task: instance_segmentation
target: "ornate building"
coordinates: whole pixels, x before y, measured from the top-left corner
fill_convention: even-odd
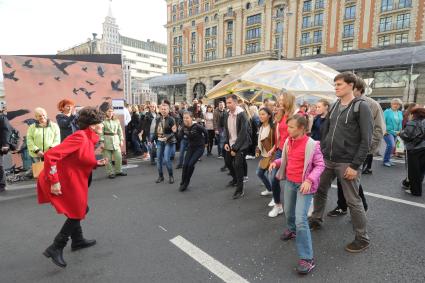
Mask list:
[[[84,54],[122,54],[124,83],[125,89],[125,99],[130,104],[139,102],[141,99],[140,95],[145,91],[138,87],[142,85],[141,82],[149,78],[162,75],[167,73],[167,45],[150,40],[144,41],[124,36],[119,33],[119,27],[112,13],[112,8],[110,3],[107,15],[103,24],[103,32],[101,38],[97,38],[97,34],[93,33],[93,38],[89,39],[85,42],[63,51],[57,53],[61,55]]]
[[[238,72],[262,60],[283,58],[303,60],[327,56],[350,54],[364,51],[397,48],[425,41],[425,0],[419,0],[167,0],[168,64],[168,72],[173,73],[187,72],[187,95],[189,100],[194,96],[201,96],[215,85],[228,74]]]

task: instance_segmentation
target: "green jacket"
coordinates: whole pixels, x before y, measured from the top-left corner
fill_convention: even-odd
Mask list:
[[[49,120],[47,127],[44,128],[39,126],[38,122],[33,124],[28,128],[27,135],[27,145],[29,153],[31,157],[38,157],[36,152],[41,151],[45,152],[49,149],[55,146],[60,144],[60,130],[57,124]],[[44,136],[44,141],[42,140]]]
[[[120,143],[124,141],[123,133],[120,122],[118,119],[106,119],[103,123],[104,126],[103,131],[100,137],[100,141],[104,143],[104,148],[107,150],[117,150],[121,148]]]

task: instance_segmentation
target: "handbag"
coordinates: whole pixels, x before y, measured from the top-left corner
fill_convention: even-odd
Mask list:
[[[275,152],[272,156],[268,157],[262,157],[262,158],[259,163],[259,167],[264,170],[268,169],[270,165],[270,164],[275,158]],[[264,140],[260,142],[262,143],[264,148],[268,151],[270,151],[272,147],[272,144],[274,144],[273,139],[274,135],[274,131],[272,128],[269,133],[269,135],[268,140],[272,142],[266,143]]]
[[[36,162],[32,164],[32,170],[33,176],[36,180],[37,179],[42,171],[43,171],[44,167],[44,161],[42,160],[37,162]],[[43,130],[43,141],[42,139],[43,145],[43,154],[44,152],[44,127]]]

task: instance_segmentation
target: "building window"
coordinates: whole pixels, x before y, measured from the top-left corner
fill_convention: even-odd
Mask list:
[[[207,28],[205,31],[205,36],[207,37],[211,36],[211,33],[210,30],[211,32],[210,28]]]
[[[302,33],[301,38],[301,43],[302,45],[309,44],[310,42],[310,33],[306,32],[308,33]]]
[[[312,54],[314,55],[321,54],[321,46],[313,46],[312,50]]]
[[[397,19],[396,26],[397,24],[397,29],[402,29],[409,28],[410,24],[410,13],[406,14],[397,15]]]
[[[254,42],[252,43],[248,43],[246,46],[246,54],[249,54],[256,53],[260,52],[260,43],[258,42]]]
[[[276,17],[278,18],[282,18],[284,15],[284,8],[285,7],[281,6],[277,8],[276,11]]]
[[[303,6],[303,12],[311,12],[312,8],[312,1],[310,0],[306,1],[304,1]]]
[[[190,51],[191,53],[195,53],[196,51],[196,43],[194,42],[191,43],[191,47]]]
[[[317,30],[319,31],[314,31],[313,40],[314,43],[321,43],[322,41],[322,30]]]
[[[387,71],[375,72],[374,75],[374,88],[398,88],[405,87],[406,85],[405,77],[407,74],[407,70],[396,70],[394,71]]]
[[[172,11],[174,14],[177,10],[177,5],[173,5],[172,10]]]
[[[389,35],[385,35],[378,38],[378,46],[380,46],[381,47],[390,45],[390,37]]]
[[[346,24],[345,26],[344,24],[343,38],[352,37],[354,36],[354,24]]]
[[[249,1],[246,5],[246,9],[248,10],[251,9],[251,5],[252,6],[250,2]]]
[[[179,19],[183,19],[184,17],[184,11],[182,10],[181,9]]]
[[[307,28],[311,26],[311,17],[309,16],[305,16],[304,18],[303,16],[302,28]]]
[[[231,33],[227,34],[226,44],[228,44],[228,45],[233,43],[233,35],[234,34]]]
[[[211,28],[211,32],[212,36],[218,35],[217,34],[217,26],[215,26]]]
[[[252,16],[247,17],[247,26],[251,25],[260,24],[261,24],[261,14],[257,14]]]
[[[196,63],[196,55],[195,54],[191,54],[190,59],[190,63]]]
[[[353,42],[352,40],[350,41],[344,41],[342,45],[342,51],[348,51],[353,50]]]
[[[228,31],[232,31],[233,29],[233,21],[229,21],[228,23],[227,21],[227,29]]]
[[[191,35],[191,40],[194,41],[196,40],[196,32],[192,32]]]
[[[390,15],[389,17],[385,17],[380,19],[380,24],[379,31],[384,32],[382,31],[387,31],[391,30],[392,26],[392,18]]]
[[[173,32],[174,34],[176,32],[176,28],[174,26],[172,30]]]
[[[178,39],[179,38],[175,37],[173,39],[173,45],[177,45]]]
[[[205,23],[208,23],[209,21],[209,19],[207,15],[204,20]]]
[[[233,8],[232,7],[228,7],[227,11],[227,15],[230,16],[233,14]]]
[[[196,6],[195,9],[194,13],[195,15],[199,14],[199,6]]]
[[[218,14],[215,14],[214,16],[214,20],[217,21],[218,19]]]
[[[399,8],[408,8],[412,7],[412,0],[399,0]]]
[[[405,33],[401,34],[396,34],[395,37],[395,44],[402,44],[407,43],[409,42],[408,38],[409,34],[408,33]]]
[[[232,57],[232,47],[227,47],[226,50],[226,57]]]
[[[282,44],[280,36],[276,36],[275,38],[275,42],[274,49],[280,49],[281,44]]]
[[[246,34],[247,40],[249,40],[259,38],[261,37],[261,29],[259,26],[258,28],[248,29]]]
[[[189,8],[189,16],[192,16],[193,12],[192,8]]]
[[[174,23],[176,20],[176,15],[175,16],[174,14],[172,18]]]
[[[276,24],[276,28],[275,32],[277,33],[281,33],[283,29],[283,23],[281,22],[277,22]]]
[[[264,5],[265,1],[266,0],[258,0],[258,5]]]
[[[323,13],[318,13],[320,14],[316,14],[314,17],[314,25],[317,26],[322,26],[323,24]]]
[[[381,5],[381,11],[383,12],[387,11],[391,11],[393,8],[393,0],[382,0]]]
[[[309,56],[311,55],[311,51],[310,48],[301,48],[301,57]]]
[[[205,4],[205,11],[209,11],[210,9],[210,4],[211,3],[207,2]]]
[[[191,23],[192,27],[195,27],[195,21],[192,21]]]
[[[344,19],[346,20],[355,19],[356,11],[356,6],[349,6],[351,7],[346,7],[345,10]]]
[[[315,9],[323,9],[324,7],[324,0],[316,0],[315,7]]]

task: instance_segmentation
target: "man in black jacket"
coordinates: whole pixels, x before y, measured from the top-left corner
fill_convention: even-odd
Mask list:
[[[242,108],[238,106],[238,99],[236,95],[231,95],[226,98],[226,104],[229,111],[226,115],[224,124],[225,130],[225,143],[224,148],[226,152],[225,157],[226,165],[229,169],[232,179],[229,184],[229,186],[237,186],[233,196],[234,199],[238,199],[244,195],[243,187],[244,167],[244,161],[245,157],[244,152],[250,147],[250,136],[248,132],[249,122],[245,112]]]
[[[347,245],[345,249],[349,252],[356,253],[364,250],[369,247],[369,237],[367,231],[367,221],[365,211],[359,193],[359,188],[361,171],[360,168],[364,161],[368,153],[371,141],[373,125],[371,112],[367,103],[363,100],[354,96],[354,87],[358,78],[352,73],[346,72],[338,75],[334,78],[336,94],[339,99],[332,107],[325,122],[322,135],[321,146],[325,161],[326,167],[321,176],[318,190],[314,198],[314,210],[310,220],[310,228],[314,230],[321,228],[327,197],[327,193],[336,177],[340,180],[344,196],[350,209],[353,227],[355,234],[355,240],[351,243]]]
[[[6,181],[4,169],[4,160],[3,155],[7,154],[9,150],[9,142],[8,144],[10,133],[11,135],[10,130],[11,128],[5,112],[6,110],[5,106],[6,107],[4,102],[0,102],[0,140],[1,144],[0,157],[0,193],[5,191],[6,189]]]

